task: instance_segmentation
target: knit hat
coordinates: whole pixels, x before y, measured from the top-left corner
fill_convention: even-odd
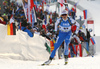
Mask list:
[[[68,14],[68,11],[64,10],[61,12],[61,15],[66,14]]]

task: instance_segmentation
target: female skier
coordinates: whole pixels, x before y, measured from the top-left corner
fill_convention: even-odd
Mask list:
[[[64,40],[65,40],[66,46],[65,48],[64,46],[64,54],[65,62],[65,66],[68,62],[68,46],[70,42],[70,39],[72,35],[71,27],[72,29],[72,24],[75,24],[77,27],[75,33],[74,31],[74,35],[78,33],[79,25],[76,21],[71,18],[68,17],[68,12],[65,10],[63,10],[61,14],[61,18],[58,19],[55,24],[55,31],[57,32],[58,27],[59,29],[59,35],[57,37],[56,43],[54,45],[54,49],[51,54],[48,61],[45,62],[41,65],[49,65],[54,57],[57,49],[58,49]]]

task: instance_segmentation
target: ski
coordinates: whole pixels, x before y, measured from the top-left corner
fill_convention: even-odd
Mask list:
[[[45,64],[41,64],[37,66],[46,66],[57,65],[55,64],[51,64],[47,65]]]
[[[50,64],[46,65],[48,64],[42,64],[37,66],[47,66],[58,65],[63,65],[61,64],[57,63],[59,64]],[[68,65],[68,61],[67,63],[63,64],[64,65]]]

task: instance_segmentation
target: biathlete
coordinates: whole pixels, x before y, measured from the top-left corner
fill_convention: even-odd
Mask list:
[[[72,24],[75,24],[76,26],[76,31],[73,33],[76,34],[78,33],[79,25],[76,21],[69,17],[68,16],[68,12],[65,10],[63,10],[61,14],[61,18],[57,19],[56,23],[55,24],[55,30],[57,33],[58,24],[59,26],[59,33],[57,37],[57,39],[54,45],[54,49],[51,54],[48,61],[45,62],[41,65],[49,65],[54,57],[57,49],[58,49],[64,40],[65,40],[66,46],[65,48],[64,46],[64,54],[65,62],[65,66],[68,62],[68,57],[69,51],[68,53],[68,48],[72,34],[71,27],[72,29]]]

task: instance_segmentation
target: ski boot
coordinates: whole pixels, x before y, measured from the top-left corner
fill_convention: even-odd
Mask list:
[[[65,64],[63,65],[67,65],[68,63],[68,55],[64,55],[65,60]]]
[[[42,66],[47,65],[49,65],[51,63],[52,59],[53,58],[49,58],[49,60],[43,63]]]

